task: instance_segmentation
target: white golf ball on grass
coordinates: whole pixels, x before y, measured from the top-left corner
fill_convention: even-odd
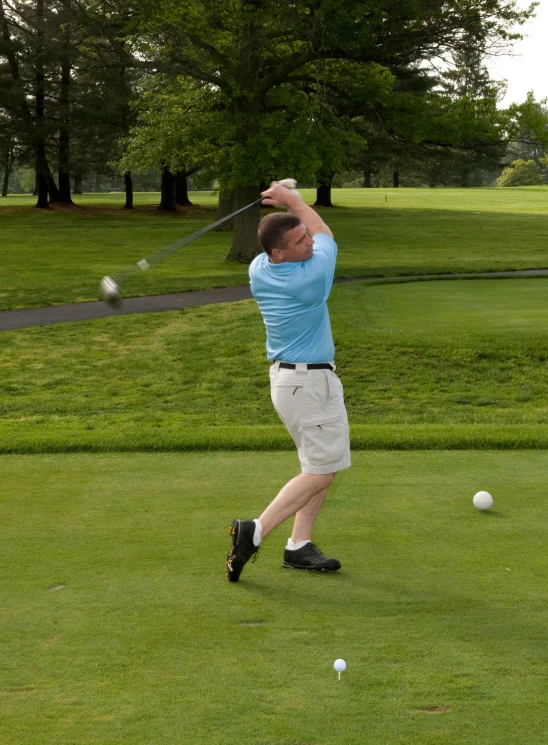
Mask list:
[[[334,663],[334,668],[335,670],[338,674],[338,678],[340,681],[340,674],[346,670],[347,666],[346,662],[342,659],[337,659]]]
[[[485,511],[491,508],[493,504],[493,499],[490,493],[486,491],[478,491],[473,498],[473,504],[478,510]]]

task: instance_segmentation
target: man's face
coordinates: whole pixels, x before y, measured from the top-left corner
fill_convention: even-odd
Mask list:
[[[297,263],[310,259],[313,254],[313,239],[308,233],[304,224],[300,223],[299,225],[285,233],[285,247],[282,249],[273,249],[272,254],[276,263],[290,262]]]

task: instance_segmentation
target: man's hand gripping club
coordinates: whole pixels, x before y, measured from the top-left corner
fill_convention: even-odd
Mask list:
[[[273,182],[267,190],[261,193],[264,206],[285,207],[293,214],[300,219],[311,236],[321,233],[333,237],[331,230],[316,211],[304,203],[300,194],[294,188],[290,188],[282,182]],[[283,181],[296,183],[293,179],[287,179]]]

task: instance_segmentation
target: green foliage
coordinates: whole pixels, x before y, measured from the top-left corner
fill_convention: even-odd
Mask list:
[[[109,163],[120,156],[119,139],[127,133],[131,120],[129,102],[134,96],[136,84],[143,76],[135,63],[135,50],[129,37],[129,6],[123,1],[110,3],[107,13],[102,4],[89,0],[79,3],[61,0],[40,5],[24,3],[6,4],[0,1],[0,22],[2,41],[0,45],[0,130],[6,131],[2,121],[9,115],[10,131],[16,143],[18,167],[35,166],[37,150],[45,149],[41,156],[42,170],[54,173],[62,171],[64,175],[64,200],[70,200],[67,177],[80,178],[91,172],[112,173]],[[36,104],[37,82],[41,79],[45,90],[44,111]],[[50,179],[49,185],[50,197],[56,196]]]
[[[475,173],[497,166],[505,150],[505,113],[498,108],[500,87],[490,82],[479,53],[455,53],[452,67],[439,78],[424,81],[424,88],[396,91],[383,119],[385,138],[381,142],[385,162],[387,153],[392,155],[390,161],[394,167],[423,173],[423,181],[433,186],[443,184],[473,185]]]
[[[224,188],[252,185],[288,173],[308,182],[358,167],[360,159],[400,166],[425,154],[423,148],[465,147],[476,161],[478,142],[492,143],[493,130],[476,121],[496,115],[494,111],[453,112],[454,123],[442,120],[435,127],[431,107],[424,105],[424,62],[439,54],[452,54],[459,65],[479,68],[470,86],[452,76],[453,95],[469,99],[471,87],[489,87],[478,64],[484,47],[519,36],[509,30],[529,18],[533,8],[519,10],[513,1],[457,5],[451,12],[433,12],[429,4],[348,0],[343,4],[325,0],[312,4],[298,0],[282,10],[275,0],[258,3],[200,0],[189,3],[149,0],[134,8],[124,1],[111,3],[106,13],[102,3],[88,0],[79,4],[60,2],[46,4],[39,34],[36,15],[30,5],[1,3],[5,18],[0,56],[0,128],[16,136],[18,165],[33,165],[36,122],[28,103],[35,94],[36,65],[42,64],[48,90],[45,117],[41,123],[50,160],[57,159],[62,130],[65,159],[70,139],[70,167],[73,176],[110,172],[121,156],[129,128],[133,125],[128,156],[117,167],[141,170],[169,163],[174,170],[202,165],[205,182],[217,177]],[[514,111],[514,117],[535,127],[533,106],[528,111]],[[129,107],[139,91],[144,93],[137,106]],[[60,66],[71,72],[62,83]],[[11,69],[13,59],[20,66],[17,75]],[[379,133],[377,125],[384,115],[384,131]]]
[[[535,161],[531,160],[526,161],[519,159],[512,163],[510,167],[506,168],[496,182],[496,186],[501,187],[530,186],[542,184],[543,181],[541,172],[539,167]]]
[[[283,84],[265,94],[264,107],[244,142],[240,134],[250,125],[247,113],[230,113],[230,102],[220,88],[200,84],[180,76],[176,81],[164,83],[160,89],[155,86],[143,94],[138,104],[141,111],[138,123],[132,130],[120,168],[136,171],[166,163],[174,173],[193,163],[203,164],[202,180],[209,181],[214,174],[230,190],[242,185],[251,185],[290,173],[300,181],[314,181],[316,173],[323,167],[333,172],[343,169],[348,163],[352,152],[363,146],[362,140],[348,118],[339,116],[334,107],[325,102],[318,91],[305,93],[289,83]],[[371,91],[377,79],[388,85],[390,79],[375,67],[370,74],[361,66],[354,77],[355,86],[361,85],[363,91]]]
[[[547,98],[536,102],[533,92],[529,92],[524,103],[510,105],[506,111],[507,119],[508,138],[510,142],[523,140],[526,142],[542,145],[546,148],[548,147],[548,119]]]
[[[342,5],[323,0],[314,6],[299,0],[282,12],[273,0],[259,4],[199,1],[182,5],[171,0],[144,4],[140,17],[144,57],[169,60],[170,74],[179,74],[178,80],[162,81],[162,88],[144,94],[141,122],[133,131],[126,166],[138,167],[141,152],[149,165],[167,162],[174,169],[190,160],[212,166],[224,189],[256,185],[270,177],[290,174],[307,181],[314,176],[330,180],[335,172],[355,167],[360,151],[388,149],[386,136],[381,144],[376,127],[381,109],[387,109],[385,128],[393,145],[397,139],[399,147],[388,152],[404,159],[405,142],[415,146],[429,140],[440,147],[477,147],[479,141],[490,143],[497,128],[496,106],[484,111],[469,106],[450,114],[452,120],[436,124],[413,85],[418,81],[423,93],[426,76],[418,72],[419,63],[442,48],[464,57],[467,50],[473,57],[488,43],[508,37],[509,25],[523,23],[532,10],[519,11],[514,4],[456,8],[454,13],[431,13],[431,9],[413,3],[381,6],[373,2],[347,2]],[[405,79],[405,86],[392,90],[394,83]],[[415,32],[423,19],[423,35]],[[481,79],[486,99],[488,85]],[[391,92],[402,94],[390,101]]]
[[[16,168],[10,173],[9,190],[10,194],[32,194],[35,187],[35,174],[33,169],[27,168]]]

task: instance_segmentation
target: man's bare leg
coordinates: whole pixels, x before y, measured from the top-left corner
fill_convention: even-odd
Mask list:
[[[324,503],[331,484],[330,482],[323,490],[316,495],[302,508],[296,513],[291,538],[294,544],[307,540],[311,540],[312,532],[315,521]]]
[[[238,581],[242,570],[247,561],[257,552],[260,542],[279,525],[291,516],[296,515],[293,531],[292,541],[297,543],[306,541],[305,547],[291,552],[285,549],[283,566],[300,569],[311,569],[319,571],[335,571],[340,568],[340,561],[326,557],[309,541],[315,520],[324,502],[335,474],[319,475],[302,473],[285,485],[273,501],[262,514],[258,521],[233,521],[231,528],[232,546],[227,557],[227,579],[232,582]],[[303,557],[303,550],[307,555]]]
[[[300,533],[309,531],[310,533],[316,517],[320,510],[335,474],[315,474],[301,473],[286,484],[273,501],[262,514],[259,519],[262,527],[261,538],[263,539],[279,525],[293,515],[297,515],[293,532],[295,536],[295,525]],[[310,535],[297,539],[300,540],[310,540]]]

